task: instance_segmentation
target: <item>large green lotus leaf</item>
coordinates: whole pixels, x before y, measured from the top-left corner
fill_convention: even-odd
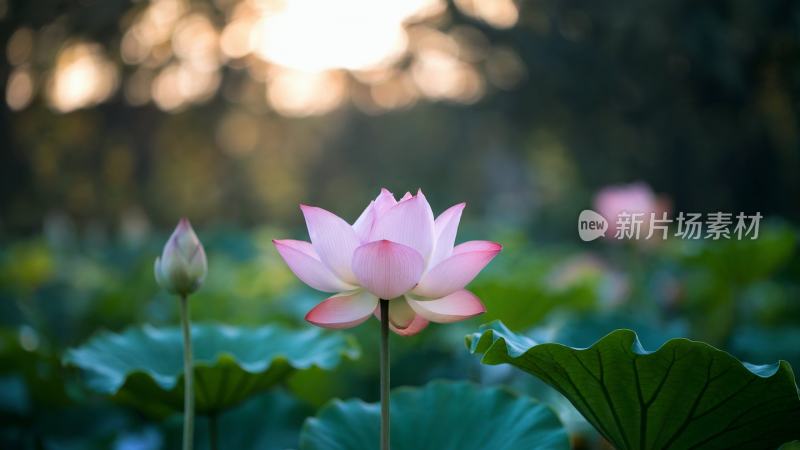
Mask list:
[[[216,448],[227,450],[283,450],[296,448],[300,430],[304,421],[315,410],[301,402],[282,389],[277,388],[255,396],[238,406],[216,417],[217,441],[215,448],[210,442],[214,435],[209,429],[212,419],[207,417],[199,418],[196,425],[195,450],[207,450]],[[182,431],[182,416],[174,415],[167,423],[164,449],[181,449]]]
[[[393,450],[487,450],[570,449],[567,433],[553,412],[546,406],[530,398],[520,397],[500,388],[483,388],[467,382],[433,382],[421,388],[401,388],[393,391],[391,397],[391,446]],[[315,417],[307,420],[301,433],[300,450],[377,450],[379,442],[380,404],[368,404],[358,400],[334,400]]]
[[[587,314],[579,314],[559,311],[549,315],[535,328],[525,334],[540,342],[556,342],[575,347],[584,347],[590,345],[613,330],[619,328],[635,328],[640,341],[648,348],[655,348],[672,338],[686,335],[687,329],[684,323],[676,321],[660,322],[642,314],[634,315],[617,312],[607,312]],[[498,371],[493,367],[486,367],[486,376],[491,378],[493,382],[502,383],[518,392],[527,394],[551,406],[574,439],[583,439],[591,441],[599,441],[599,435],[566,398],[544,382],[521,371],[508,370]]]
[[[479,332],[467,337],[467,343],[472,353],[483,353],[482,362],[489,364],[508,363],[538,377],[559,391],[618,449],[772,449],[788,441],[800,438],[800,400],[791,367],[784,361],[771,365],[756,366],[741,362],[730,355],[706,344],[685,339],[672,339],[654,352],[645,352],[633,330],[616,330],[584,350],[553,343],[538,344],[529,338],[512,333],[500,322],[482,326]]]
[[[315,328],[294,330],[272,325],[256,328],[237,328],[221,325],[204,324],[191,327],[195,366],[195,391],[197,412],[203,414],[218,413],[282,381],[295,370],[316,367],[328,370],[334,368],[345,358],[357,358],[360,352],[354,340],[341,333],[333,333]],[[178,328],[158,328],[146,326],[131,328],[120,334],[104,332],[96,336],[80,347],[69,350],[65,356],[65,363],[80,368],[89,387],[97,392],[113,396],[117,400],[153,415],[162,417],[182,409],[183,389],[182,336]]]

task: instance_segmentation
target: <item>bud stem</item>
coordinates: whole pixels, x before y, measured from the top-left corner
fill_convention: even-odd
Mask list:
[[[183,342],[184,378],[184,416],[183,439],[183,450],[193,450],[194,424],[194,412],[193,361],[190,318],[188,299],[187,295],[180,295],[180,306]]]
[[[380,299],[380,306],[381,343],[380,350],[380,379],[381,401],[381,450],[390,450],[390,444],[390,375],[389,352],[389,300]]]
[[[211,450],[219,450],[218,425],[218,413],[214,412],[209,415],[209,446]]]

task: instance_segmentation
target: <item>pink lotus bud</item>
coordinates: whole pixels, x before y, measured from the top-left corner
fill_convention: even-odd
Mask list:
[[[158,284],[169,292],[177,295],[186,296],[197,290],[203,282],[207,272],[207,262],[205,252],[202,245],[187,219],[182,218],[164,247],[161,257],[155,260],[155,276]]]
[[[448,209],[435,219],[429,204],[421,190],[415,195],[407,193],[398,201],[390,191],[384,189],[352,225],[332,213],[320,208],[301,205],[312,242],[281,240],[274,241],[277,249],[291,270],[307,285],[321,291],[336,293],[309,312],[305,319],[316,325],[329,328],[348,328],[362,323],[377,311],[380,299],[389,300],[389,325],[392,330],[401,335],[415,334],[427,326],[429,321],[444,323],[459,321],[483,313],[486,309],[475,295],[464,289],[501,250],[501,244],[485,241],[473,241],[454,246],[456,234],[464,204],[458,204]]]

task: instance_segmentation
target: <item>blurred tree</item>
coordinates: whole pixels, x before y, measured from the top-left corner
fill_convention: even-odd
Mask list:
[[[446,4],[428,0],[421,19],[402,16],[408,40],[404,52],[389,65],[357,69],[327,68],[303,76],[267,48],[237,47],[236,32],[274,13],[255,9],[252,1],[79,1],[3,1],[0,35],[6,56],[0,65],[7,98],[0,114],[0,138],[5,143],[0,162],[0,227],[11,232],[38,230],[48,212],[64,212],[85,226],[122,227],[132,217],[166,224],[182,214],[214,222],[300,224],[295,205],[300,202],[333,204],[350,216],[382,184],[397,190],[427,188],[436,207],[469,197],[473,214],[491,215],[498,222],[529,226],[543,236],[568,236],[576,211],[588,205],[591,192],[608,183],[643,180],[673,199],[675,210],[755,211],[798,219],[800,188],[797,115],[800,5],[788,0],[753,3],[745,0],[625,2],[557,1],[499,2],[493,11],[466,0]],[[166,42],[149,47],[132,38],[155,17],[165,23]],[[186,61],[212,64],[211,76],[185,70]],[[321,20],[306,38],[321,40],[330,25]],[[322,64],[325,56],[311,53],[297,64]],[[69,75],[61,92],[55,74]],[[91,90],[80,81],[94,79]]]

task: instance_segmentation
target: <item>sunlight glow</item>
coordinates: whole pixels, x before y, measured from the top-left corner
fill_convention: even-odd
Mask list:
[[[334,69],[357,70],[385,66],[394,62],[402,56],[408,44],[404,23],[421,13],[431,11],[439,1],[419,0],[412,1],[396,0],[377,2],[369,0],[343,0],[334,2],[327,0],[294,0],[286,2],[277,12],[266,14],[255,26],[252,37],[256,53],[265,59],[286,67],[307,72]]]
[[[336,108],[344,100],[346,92],[346,81],[341,73],[336,71],[314,72],[301,72],[288,69],[277,69],[268,81],[267,96],[269,102],[275,110],[284,115],[291,116],[303,116],[323,114]]]
[[[191,65],[196,69],[205,72],[216,71],[220,64],[220,57],[218,49],[218,32],[207,16],[195,13],[184,17],[177,23],[175,32],[172,37],[172,48],[175,55],[180,59]]]
[[[246,100],[234,100],[257,109],[254,98],[283,115],[297,117],[326,114],[349,101],[367,113],[374,113],[411,106],[420,99],[465,103],[475,102],[486,92],[487,82],[500,89],[514,88],[525,75],[525,67],[512,50],[496,51],[483,31],[471,25],[450,25],[447,0],[222,0],[213,2],[225,18],[221,22],[217,13],[186,0],[147,0],[146,4],[123,22],[124,30],[119,49],[121,61],[136,68],[125,77],[124,98],[130,105],[141,106],[151,102],[164,111],[177,111],[213,98],[220,88],[225,66],[248,75],[253,82]],[[97,44],[83,44],[61,53],[53,81],[47,85],[51,104],[60,111],[68,111],[98,103],[112,94],[117,85],[117,72]],[[519,13],[514,0],[454,0],[458,9],[499,29],[516,25]],[[35,91],[35,78],[17,76],[14,92],[7,87],[6,101],[22,109]],[[24,61],[32,37],[24,30],[17,32],[12,60]],[[227,99],[249,85],[225,85]],[[253,87],[267,92],[254,97]],[[231,145],[243,149],[250,145]]]
[[[25,67],[15,68],[10,75],[6,87],[6,101],[10,109],[14,111],[18,111],[23,109],[29,105],[33,97],[34,89],[34,82],[33,77],[29,69]]]
[[[517,23],[519,16],[519,12],[517,7],[513,0],[454,0],[455,4],[463,13],[481,20],[497,28],[509,28],[513,26]]]
[[[167,111],[178,110],[190,104],[202,103],[210,99],[216,91],[220,82],[220,75],[218,71],[209,71],[199,70],[190,63],[173,63],[162,70],[152,82],[151,93],[153,100],[160,109]]]
[[[376,106],[384,110],[389,110],[407,107],[415,103],[419,95],[417,90],[413,82],[407,74],[403,73],[385,81],[371,86],[370,90],[371,98]]]
[[[420,52],[412,67],[412,76],[420,91],[429,98],[450,100],[465,103],[470,103],[479,99],[484,90],[484,81],[472,66],[461,61],[450,53],[436,49],[427,49]]]
[[[118,82],[118,74],[116,65],[107,58],[99,44],[89,43],[76,43],[63,48],[57,58],[52,77],[48,85],[48,100],[51,106],[62,113],[98,104],[110,96],[116,89]]]

